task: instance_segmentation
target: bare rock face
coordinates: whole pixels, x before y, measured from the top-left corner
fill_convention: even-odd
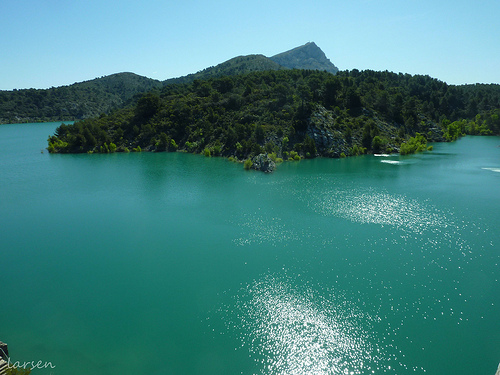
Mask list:
[[[292,69],[305,69],[326,71],[335,74],[338,72],[338,68],[328,59],[323,51],[313,42],[309,42],[304,45],[271,57],[269,58],[282,66]]]
[[[321,106],[317,106],[308,121],[307,134],[313,139],[319,156],[333,157],[340,158],[342,154],[347,155],[349,154],[349,146],[345,139],[344,134],[340,131],[335,129],[335,117],[337,116],[332,110],[327,110]]]
[[[273,172],[276,168],[276,164],[275,163],[268,155],[269,154],[260,154],[256,156],[252,159],[253,166],[252,164],[253,169],[269,173]]]

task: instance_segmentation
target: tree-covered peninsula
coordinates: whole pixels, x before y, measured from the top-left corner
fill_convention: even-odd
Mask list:
[[[175,151],[179,150],[213,156],[224,156],[245,161],[265,152],[273,158],[291,159],[310,158],[318,156],[341,157],[367,153],[414,152],[425,148],[425,142],[447,141],[453,140],[464,134],[500,134],[500,85],[475,85],[453,86],[427,76],[356,70],[339,72],[335,75],[324,71],[294,69],[266,71],[194,81],[188,84],[172,84],[145,94],[132,104],[108,114],[67,125],[62,124],[48,140],[48,148],[51,153],[97,153],[143,151]]]

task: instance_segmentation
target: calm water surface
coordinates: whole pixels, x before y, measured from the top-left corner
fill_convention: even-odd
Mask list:
[[[494,374],[500,359],[500,234],[500,137],[467,137],[450,144],[435,144],[433,152],[405,157],[369,156],[337,160],[319,159],[283,164],[271,175],[246,170],[226,160],[179,153],[87,155],[49,155],[45,149],[47,136],[53,133],[57,124],[0,125],[0,340],[8,343],[12,361],[51,361],[55,369],[34,369],[33,374],[360,374]]]

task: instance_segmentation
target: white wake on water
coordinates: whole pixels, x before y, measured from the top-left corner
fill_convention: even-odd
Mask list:
[[[397,165],[405,164],[403,162],[395,160],[381,160],[382,163]]]
[[[488,168],[486,167],[481,169],[490,171],[494,172],[498,172],[496,173],[500,172],[500,168],[496,167],[498,168]]]

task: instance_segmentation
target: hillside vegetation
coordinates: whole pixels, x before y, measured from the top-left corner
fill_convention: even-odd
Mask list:
[[[338,70],[326,57],[323,51],[314,43],[307,44],[268,58],[263,55],[255,55],[239,56],[217,65],[183,77],[172,78],[162,82],[144,77],[131,73],[120,73],[80,83],[44,90],[31,89],[8,91],[0,91],[0,123],[38,122],[49,121],[77,120],[94,117],[108,113],[115,109],[122,107],[137,94],[147,92],[155,88],[159,89],[166,85],[184,83],[190,83],[198,79],[206,79],[237,75],[258,71],[281,70],[295,68],[324,70],[334,73]]]
[[[303,157],[327,156],[340,157],[369,152],[389,152],[402,150],[404,154],[425,149],[426,141],[443,141],[455,139],[463,134],[500,134],[500,87],[496,85],[452,86],[427,76],[415,76],[387,72],[361,71],[340,72],[336,75],[312,70],[276,70],[195,81],[190,84],[169,85],[146,94],[134,103],[106,115],[77,122],[72,125],[61,125],[49,139],[49,152],[74,153],[82,152],[159,151],[184,150],[188,152],[225,156],[241,160],[250,158],[262,153],[269,153],[273,158],[296,159]]]
[[[161,82],[131,73],[120,73],[67,86],[55,87],[48,89],[28,89],[8,91],[0,91],[0,123],[36,122],[74,120],[98,116],[103,113],[107,113],[114,109],[122,106],[135,95],[146,92],[163,86]]]
[[[168,84],[191,83],[195,80],[202,80],[227,76],[238,75],[257,71],[280,70],[286,69],[286,68],[262,55],[248,55],[246,56],[238,56],[216,66],[209,67],[199,72],[176,78],[167,79],[164,83]]]

